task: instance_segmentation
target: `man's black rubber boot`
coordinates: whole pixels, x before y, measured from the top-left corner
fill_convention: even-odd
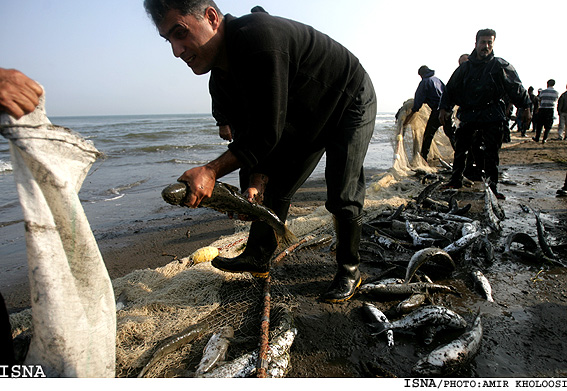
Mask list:
[[[321,300],[332,303],[337,303],[349,300],[354,294],[361,283],[361,277],[359,269],[360,258],[358,253],[360,241],[362,225],[362,215],[352,220],[334,220],[337,239],[336,256],[338,267],[337,273],[327,290],[321,297]]]
[[[278,245],[275,233],[272,227],[261,221],[254,221],[251,226],[248,241],[245,250],[239,255],[234,258],[215,257],[211,262],[214,267],[227,272],[240,273],[249,272],[255,277],[268,278],[270,267],[270,260]]]

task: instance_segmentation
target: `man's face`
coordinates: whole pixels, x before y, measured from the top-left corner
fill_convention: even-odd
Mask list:
[[[476,50],[477,56],[480,60],[484,59],[490,55],[492,53],[493,49],[494,41],[494,37],[492,36],[480,36],[477,41],[475,46]]]
[[[214,8],[210,7],[205,13],[204,17],[199,19],[192,15],[182,15],[176,10],[170,10],[158,27],[159,34],[171,44],[174,56],[180,58],[192,69],[195,74],[200,75],[205,74],[210,71],[215,64],[218,56],[219,46],[218,27],[220,23],[220,19]]]

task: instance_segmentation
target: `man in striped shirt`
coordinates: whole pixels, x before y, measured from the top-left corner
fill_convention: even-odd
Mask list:
[[[538,114],[538,122],[536,130],[536,134],[533,140],[539,142],[542,129],[543,127],[545,129],[541,143],[545,144],[554,121],[554,115],[556,103],[559,97],[558,92],[553,87],[555,84],[555,80],[551,79],[547,83],[547,88],[541,92],[540,99],[540,106]]]

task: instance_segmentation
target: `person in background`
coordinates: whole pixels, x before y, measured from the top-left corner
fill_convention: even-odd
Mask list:
[[[557,110],[559,119],[558,132],[558,140],[567,140],[567,132],[564,133],[567,120],[567,90],[559,97],[557,104]]]
[[[525,124],[526,130],[526,134],[530,129],[530,127],[532,127],[532,131],[535,131],[537,118],[537,114],[536,114],[539,108],[539,98],[534,93],[534,88],[535,87],[531,86],[528,89],[528,94],[531,102],[531,106],[532,118],[530,122],[530,123]]]
[[[533,106],[534,110],[532,116],[532,132],[535,132],[537,128],[538,120],[539,116],[540,98],[541,93],[542,89],[540,88],[539,87],[537,95],[530,96],[531,100],[532,98]]]
[[[551,79],[547,81],[547,88],[540,93],[540,104],[538,114],[538,124],[536,128],[536,133],[532,140],[538,142],[541,134],[542,128],[545,129],[542,138],[542,144],[545,144],[554,121],[555,107],[559,96],[558,92],[554,88],[555,80]]]
[[[272,16],[264,12],[255,12],[238,18],[223,14],[212,0],[145,0],[144,5],[162,37],[171,44],[174,55],[184,61],[198,75],[210,73],[215,82],[212,99],[235,131],[232,142],[221,156],[205,165],[187,170],[178,180],[187,184],[190,191],[185,206],[197,207],[203,198],[211,196],[216,180],[237,169],[246,168],[250,174],[249,186],[244,195],[252,201],[262,192],[265,205],[274,211],[282,221],[286,220],[292,197],[313,171],[322,156],[326,152],[327,209],[333,214],[337,238],[336,258],[338,267],[335,277],[321,298],[332,303],[347,301],[353,296],[361,282],[359,247],[362,225],[362,212],[365,196],[364,160],[374,129],[376,117],[376,96],[370,78],[356,57],[340,44],[309,26],[287,19]],[[270,270],[270,260],[278,245],[273,229],[261,221],[254,221],[251,226],[247,245],[243,253],[232,259],[217,257],[211,262],[214,267],[233,273],[249,272],[258,277],[267,278]]]
[[[421,152],[422,157],[426,160],[431,146],[432,141],[439,127],[442,125],[439,119],[439,104],[441,96],[445,89],[445,85],[440,79],[435,76],[435,71],[430,69],[425,64],[418,69],[418,74],[422,79],[415,93],[414,102],[411,112],[404,121],[403,126],[407,126],[411,119],[420,109],[425,102],[431,109],[431,113],[428,120],[423,136]],[[454,142],[454,136],[451,121],[446,121],[442,128],[453,146]]]
[[[0,68],[0,112],[6,113],[17,119],[35,110],[39,103],[39,99],[43,93],[43,89],[37,83],[21,72],[17,70]],[[5,304],[4,299],[0,293],[0,365],[6,365],[10,366],[16,364],[14,354],[11,328],[8,313]]]
[[[516,71],[510,63],[494,55],[493,47],[497,32],[491,29],[484,29],[477,32],[474,50],[469,57],[452,75],[448,82],[440,103],[440,118],[443,123],[455,105],[459,106],[457,117],[460,121],[456,134],[455,154],[451,179],[444,188],[461,188],[463,184],[463,174],[466,164],[467,156],[472,145],[476,163],[484,176],[490,180],[490,187],[498,199],[505,199],[504,195],[497,191],[498,178],[499,151],[502,144],[504,124],[507,120],[505,98],[509,99],[516,107],[529,108],[530,102],[528,94],[522,84]],[[531,114],[526,110],[526,116]]]
[[[459,57],[458,62],[459,66],[463,63],[467,61],[468,61],[469,55],[470,54],[463,54]]]

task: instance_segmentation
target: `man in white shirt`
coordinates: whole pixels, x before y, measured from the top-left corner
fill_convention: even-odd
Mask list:
[[[533,140],[539,142],[542,129],[543,127],[545,129],[541,143],[545,144],[554,121],[554,117],[555,107],[560,94],[553,88],[555,84],[555,80],[551,79],[547,81],[547,89],[543,90],[540,95],[540,105],[538,115],[538,122],[536,130],[536,134]]]

